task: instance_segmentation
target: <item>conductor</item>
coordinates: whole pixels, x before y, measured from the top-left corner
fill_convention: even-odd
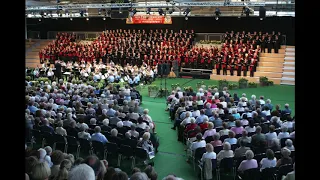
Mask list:
[[[55,77],[59,79],[57,80],[61,79],[61,64],[57,61],[55,64],[55,70],[56,68],[55,73]]]

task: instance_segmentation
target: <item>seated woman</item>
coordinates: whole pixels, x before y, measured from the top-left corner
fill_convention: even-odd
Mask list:
[[[288,128],[286,126],[282,126],[281,129],[281,131],[278,135],[278,139],[281,140],[282,138],[286,138],[290,137],[290,135],[288,131]]]
[[[188,150],[187,148],[187,158],[188,156],[187,162],[190,162],[189,157],[192,157],[194,154],[196,149],[201,148],[206,146],[206,144],[205,140],[202,139],[202,135],[203,134],[199,133],[196,136],[196,141],[192,142],[189,146],[188,144],[189,148]]]
[[[214,129],[214,124],[211,122],[209,122],[208,125],[208,130],[206,130],[203,136],[203,140],[204,139],[209,136],[214,136],[212,135],[216,134],[216,129]]]
[[[228,134],[230,130],[228,129],[228,125],[225,121],[222,125],[223,129],[219,131],[220,136],[228,135]]]
[[[146,150],[149,155],[149,157],[151,160],[154,156],[154,148],[152,142],[150,140],[150,134],[149,132],[145,132],[142,137],[142,140],[137,143],[138,148],[139,147],[141,147],[145,150]],[[145,164],[147,164],[147,161],[144,161]]]
[[[210,144],[214,147],[223,145],[222,144],[222,142],[221,142],[219,133],[215,133],[213,136],[213,141],[210,142]]]
[[[240,145],[240,141],[244,140],[245,141],[248,143],[251,143],[251,137],[248,137],[248,133],[245,129],[243,132],[242,130],[242,136],[237,139],[237,144]]]
[[[271,145],[272,139],[277,138],[277,135],[275,131],[275,126],[274,125],[270,125],[269,128],[269,132],[265,134],[268,145],[269,148]]]
[[[260,167],[260,169],[261,171],[266,168],[271,168],[276,166],[277,160],[274,155],[274,153],[271,149],[267,149],[266,154],[266,158],[263,158],[260,162],[261,169]]]
[[[206,114],[209,118],[210,117],[214,114],[212,114],[211,103],[208,103],[204,106],[206,106],[205,111],[205,116]]]
[[[57,126],[55,130],[56,134],[62,135],[63,136],[67,136],[67,132],[66,131],[63,127],[63,122],[61,119],[57,124]]]
[[[236,134],[242,134],[242,133],[244,129],[241,125],[241,121],[240,120],[236,120],[235,124],[236,126],[231,128],[231,132],[232,131]]]
[[[291,152],[288,148],[284,147],[281,151],[282,158],[277,161],[276,167],[280,167],[280,166],[288,164],[292,164],[293,162],[291,157],[290,156]]]
[[[226,142],[230,143],[230,145],[235,144],[237,144],[237,139],[235,137],[235,133],[233,131],[229,131],[228,136],[229,137],[224,140],[224,144]]]
[[[280,140],[276,138],[272,139],[272,140],[269,148],[275,152],[282,150],[281,149]]]
[[[236,109],[232,109],[232,116],[237,120],[241,119],[240,118],[240,114],[236,112],[238,111]]]
[[[226,142],[224,143],[223,144],[223,150],[222,150],[218,153],[217,158],[218,163],[220,163],[222,159],[227,158],[235,157],[234,156],[234,154],[232,150],[231,151],[231,147],[230,143]]]
[[[216,153],[212,150],[214,149],[212,145],[209,143],[207,143],[205,149],[206,147],[206,153],[203,154],[201,160],[203,163],[204,159],[216,159]]]
[[[246,170],[256,168],[258,168],[258,164],[256,159],[252,159],[254,158],[254,154],[252,150],[247,150],[245,154],[246,158],[246,160],[243,160],[240,164],[238,168],[238,171],[241,173],[242,173]],[[241,176],[241,174],[239,175]]]
[[[295,148],[291,139],[287,139],[285,142],[285,146],[286,144],[285,148],[289,149],[291,151],[295,151]]]

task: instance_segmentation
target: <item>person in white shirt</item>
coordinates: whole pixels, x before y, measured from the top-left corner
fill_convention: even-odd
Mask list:
[[[200,87],[196,95],[196,96],[200,96],[200,97],[204,96],[203,89],[201,88]]]
[[[223,97],[221,97],[220,100],[220,102],[218,103],[222,104],[223,108],[227,108],[227,102],[225,102],[225,98]]]
[[[130,120],[129,122],[129,118],[125,118],[123,121],[123,126],[130,127],[131,127],[132,123],[133,124]]]
[[[63,127],[63,122],[61,119],[57,124],[57,126],[55,130],[56,134],[62,135],[63,136],[67,136],[67,132],[66,131]]]
[[[91,139],[91,135],[89,133],[85,132],[86,128],[85,130],[84,126],[81,126],[80,128],[80,132],[78,134],[78,138],[81,139],[85,139],[90,140]]]
[[[251,120],[249,120],[249,125],[245,127],[245,129],[248,133],[252,132],[256,132],[256,127],[254,126],[254,122],[251,118]]]
[[[209,136],[213,136],[216,132],[216,129],[214,129],[214,124],[211,122],[209,122],[208,125],[208,130],[205,131],[203,136],[203,140],[204,139]]]
[[[245,100],[243,101],[245,102],[249,101],[248,100],[245,93],[243,93],[241,99]]]
[[[262,113],[263,113],[267,116],[271,116],[271,113],[268,106],[264,106],[263,109]]]
[[[201,160],[203,163],[204,161],[204,159],[216,159],[216,154],[213,150],[213,146],[209,143],[207,143],[205,147],[206,149],[206,153],[203,154]]]
[[[184,127],[187,126],[185,125],[191,123],[191,116],[190,118],[191,112],[186,112],[186,116],[182,122],[179,124]]]
[[[137,121],[138,121],[137,126],[139,128],[146,129],[147,125],[143,120],[142,117],[139,117]]]
[[[281,129],[282,132],[279,133],[277,137],[280,141],[282,138],[286,138],[290,137],[290,134],[286,131],[288,131],[288,128],[286,126],[282,126]]]
[[[260,101],[259,99],[261,107],[265,105],[264,96],[260,96]]]
[[[266,158],[263,158],[260,162],[260,167],[261,167],[260,169],[261,171],[266,168],[271,168],[276,166],[277,159],[274,157],[274,153],[271,149],[267,149],[266,152]]]
[[[199,117],[200,116],[200,112],[197,107],[198,106],[194,106],[193,108],[192,117]]]
[[[265,134],[268,145],[269,148],[271,145],[272,139],[277,138],[277,133],[275,131],[275,126],[274,125],[270,125],[269,128],[269,132]]]
[[[139,114],[134,112],[133,113],[133,108],[129,108],[129,118],[132,119],[137,120],[139,118]]]
[[[206,147],[206,143],[205,140],[202,139],[202,134],[200,133],[199,132],[196,136],[196,141],[191,144],[190,149],[192,151],[188,151],[193,154],[194,154],[196,149],[204,147]]]

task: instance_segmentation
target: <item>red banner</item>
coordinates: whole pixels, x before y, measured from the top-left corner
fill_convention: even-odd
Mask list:
[[[127,24],[172,24],[172,20],[171,16],[166,16],[148,15],[135,15],[135,16],[127,18],[126,21]]]

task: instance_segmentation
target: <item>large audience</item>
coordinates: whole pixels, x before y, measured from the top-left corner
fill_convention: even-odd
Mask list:
[[[94,144],[101,143],[102,148],[112,151],[108,148],[113,144],[116,148],[127,147],[126,151],[130,151],[141,150],[145,153],[147,158],[143,159],[143,163],[149,166],[143,171],[135,167],[130,179],[157,179],[157,174],[152,166],[152,159],[158,151],[159,140],[155,132],[156,128],[148,109],[143,109],[140,107],[141,101],[139,91],[128,86],[122,87],[115,87],[110,84],[97,93],[95,87],[83,84],[74,84],[60,80],[57,82],[41,82],[38,86],[26,81],[26,108],[25,112],[26,132],[25,140],[26,144],[26,177],[36,180],[53,179],[61,180],[68,179],[86,180],[103,179],[128,179],[128,175],[119,168],[109,167],[105,156]],[[69,139],[74,139],[80,143],[80,152],[69,152],[69,149],[72,144]],[[61,137],[68,144],[62,143],[64,147],[59,145],[57,141],[57,137]],[[92,152],[83,152],[82,149],[90,149],[91,145],[93,147]],[[83,141],[88,143],[83,145]],[[41,148],[36,148],[40,144]],[[80,155],[87,158],[81,158]]]
[[[178,140],[186,144],[186,149],[188,156],[187,163],[192,159],[198,159],[202,163],[206,163],[205,159],[216,160],[218,165],[225,166],[220,163],[231,160],[236,162],[235,168],[237,168],[239,177],[247,170],[252,169],[259,169],[262,173],[265,168],[280,169],[287,165],[291,171],[295,161],[295,118],[291,116],[292,112],[287,103],[282,110],[280,105],[273,105],[270,99],[265,99],[263,95],[258,98],[253,94],[249,100],[244,92],[240,98],[235,92],[233,95],[225,88],[219,92],[217,88],[205,90],[201,88],[195,93],[192,88],[184,91],[178,88],[167,98],[168,110],[171,118],[174,122],[172,129],[178,131]],[[283,174],[280,170],[278,176],[286,175],[290,171]]]

